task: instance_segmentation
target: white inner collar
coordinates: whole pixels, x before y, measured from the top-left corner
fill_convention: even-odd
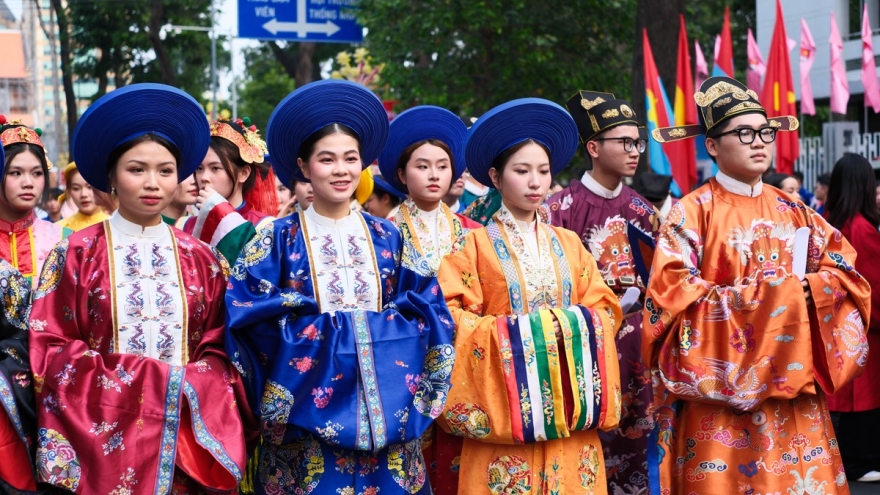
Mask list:
[[[161,221],[158,225],[145,227],[129,221],[121,216],[118,210],[112,214],[109,220],[113,227],[119,231],[127,235],[136,237],[155,238],[168,231],[168,226]]]
[[[621,193],[623,185],[621,181],[613,191],[598,183],[591,175],[589,170],[583,174],[581,181],[587,189],[597,195],[606,199],[614,199]]]
[[[720,171],[719,170],[715,177],[718,183],[727,191],[737,195],[748,197],[756,197],[761,195],[763,183],[760,181],[753,186],[750,185],[735,179],[727,175]]]

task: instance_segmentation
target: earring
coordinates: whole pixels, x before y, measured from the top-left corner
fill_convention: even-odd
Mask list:
[[[111,192],[110,190],[111,195],[115,195],[117,194],[116,189],[116,188],[111,187]]]

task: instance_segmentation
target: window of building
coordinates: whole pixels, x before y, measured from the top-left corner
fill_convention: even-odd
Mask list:
[[[876,35],[880,30],[880,0],[848,0],[849,27],[850,39],[859,39],[861,35],[862,14],[866,4],[868,7],[869,21],[873,31]]]

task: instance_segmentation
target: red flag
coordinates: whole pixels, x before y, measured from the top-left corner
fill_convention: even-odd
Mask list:
[[[674,125],[698,124],[696,108],[693,102],[694,89],[686,28],[684,16],[680,14],[680,28],[677,59],[676,82],[673,110],[675,120]],[[673,178],[680,188],[683,194],[687,194],[697,183],[696,158],[696,148],[693,140],[681,140],[666,144],[666,151],[671,163],[671,171]]]
[[[725,11],[720,44],[714,64],[726,74],[730,77],[734,77],[732,39],[730,27],[730,20],[729,7],[725,7]]]
[[[769,116],[796,115],[795,96],[793,90],[793,81],[782,9],[780,0],[776,1],[776,19],[769,52],[767,71],[761,101],[767,110]],[[798,132],[781,132],[777,134],[776,145],[776,170],[781,173],[792,174],[794,163],[799,155],[799,149]]]

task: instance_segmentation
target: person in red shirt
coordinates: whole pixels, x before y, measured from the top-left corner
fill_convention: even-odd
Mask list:
[[[874,350],[880,349],[880,291],[873,290],[871,296],[871,316],[867,336],[869,351],[863,373],[851,383],[828,398],[829,410],[841,413],[837,430],[839,444],[846,474],[850,479],[865,482],[880,482],[880,451],[876,447],[880,441],[880,430],[877,426],[880,421],[880,354]],[[830,224],[841,231],[857,252],[855,268],[874,288],[880,287],[880,265],[872,257],[880,251],[880,213],[875,199],[876,189],[874,174],[871,164],[863,156],[847,152],[835,165],[831,176],[827,198],[825,214]]]

